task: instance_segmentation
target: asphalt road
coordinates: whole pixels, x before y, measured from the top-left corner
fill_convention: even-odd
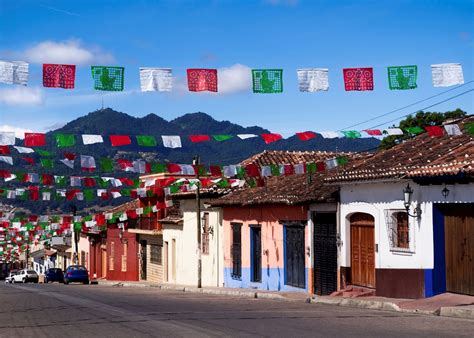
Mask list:
[[[448,318],[312,304],[292,301],[238,298],[158,290],[153,288],[127,288],[114,286],[42,284],[5,285],[0,284],[0,337],[172,337],[252,336],[267,337],[279,337],[356,336],[373,337],[428,336],[432,337],[463,336],[473,337],[474,332],[474,321]]]

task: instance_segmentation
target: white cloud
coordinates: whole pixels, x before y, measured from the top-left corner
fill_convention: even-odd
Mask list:
[[[27,132],[32,132],[32,130],[24,128],[7,125],[0,125],[0,132],[14,132],[16,137],[22,139],[24,138],[24,133]]]
[[[114,61],[113,56],[109,53],[103,52],[99,47],[85,47],[80,40],[71,39],[69,40],[57,42],[48,40],[39,43],[25,50],[21,55],[26,61],[34,63],[49,63],[72,64],[80,65],[81,64],[90,64],[95,62],[100,63],[110,63]]]
[[[33,88],[31,87],[16,86],[9,88],[0,88],[0,103],[12,106],[28,106],[41,105],[44,99],[42,90],[37,87]]]
[[[219,93],[226,94],[239,92],[251,90],[252,84],[251,69],[247,66],[239,64],[235,64],[230,67],[218,68],[218,89]]]

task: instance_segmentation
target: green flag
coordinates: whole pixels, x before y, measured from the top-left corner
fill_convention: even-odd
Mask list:
[[[416,83],[417,79],[417,68],[416,64],[411,66],[404,66],[388,67],[388,71],[389,87],[392,90],[405,90],[418,88]]]
[[[49,168],[54,168],[54,164],[52,159],[49,159],[41,158],[40,161],[42,165],[42,167]]]
[[[404,129],[411,134],[416,135],[424,132],[424,129],[420,127],[417,126],[413,127],[409,127]]]
[[[243,179],[244,178],[246,174],[245,167],[241,166],[238,166],[237,169],[237,177],[241,179]]]
[[[20,182],[24,182],[25,180],[26,174],[22,172],[16,172],[14,173],[17,178],[18,181]]]
[[[307,163],[306,166],[306,172],[309,173],[314,173],[318,170],[317,169],[316,163]]]
[[[152,211],[152,207],[150,206],[146,206],[148,207],[144,207],[143,210],[143,214],[146,215],[150,214]]]
[[[55,136],[56,142],[58,147],[70,147],[75,145],[75,136],[72,134],[55,134]]]
[[[271,168],[271,172],[272,176],[280,176],[280,170],[279,165],[271,164],[270,167]]]
[[[102,178],[99,178],[97,181],[97,182],[100,187],[101,188],[105,188],[109,187],[110,183],[110,181]]]
[[[54,176],[55,182],[57,185],[64,186],[66,185],[66,177],[64,176]]]
[[[84,198],[86,201],[90,201],[94,200],[94,190],[92,189],[84,189],[83,192]]]
[[[41,149],[35,149],[35,150],[39,155],[45,157],[49,157],[53,155],[49,152]]]
[[[283,69],[252,69],[253,91],[255,93],[281,93],[283,90],[282,75]]]
[[[74,231],[77,232],[81,231],[82,227],[82,223],[80,222],[74,222],[73,225]]]
[[[251,188],[255,188],[257,186],[257,182],[252,178],[253,179],[248,180],[248,183]]]
[[[127,188],[123,188],[122,190],[121,188],[121,192],[120,190],[122,196],[128,196],[128,198],[131,194],[131,189]]]
[[[166,164],[156,163],[151,163],[151,172],[154,173],[163,173],[167,171],[167,166]]]
[[[234,137],[231,135],[212,135],[213,139],[216,141],[220,142],[228,140]]]
[[[353,130],[348,130],[350,131],[341,131],[347,139],[348,138],[353,139],[362,137],[361,136],[361,133],[357,131]]]
[[[122,91],[124,86],[124,67],[113,67],[95,66],[91,66],[92,73],[92,77],[94,81],[94,89],[98,90],[109,91]]]
[[[102,158],[98,161],[100,162],[100,167],[102,172],[112,172],[114,169],[113,160],[108,158]]]
[[[468,134],[473,135],[474,135],[474,122],[469,122],[471,123],[468,123],[464,125],[464,129]]]
[[[229,181],[226,179],[221,179],[217,184],[218,187],[222,188],[226,188],[230,186]]]
[[[136,137],[138,145],[146,147],[153,147],[157,145],[157,144],[156,140],[154,136],[144,135],[138,135]]]
[[[346,156],[340,156],[336,158],[336,159],[338,165],[343,165],[347,164],[349,160],[348,159]]]

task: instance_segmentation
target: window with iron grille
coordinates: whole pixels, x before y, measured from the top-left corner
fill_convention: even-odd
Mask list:
[[[109,266],[109,270],[114,270],[114,265],[115,247],[115,242],[113,241],[111,241],[110,245],[110,249]]]
[[[160,246],[155,244],[151,244],[153,245],[150,245],[150,262],[156,264],[162,264],[162,246]]]
[[[209,254],[209,213],[205,212],[203,216],[202,223],[202,231],[201,238],[202,250],[202,254]]]
[[[231,249],[232,259],[232,277],[237,278],[241,278],[242,274],[241,251],[241,231],[242,223],[232,223],[232,245]]]
[[[128,245],[127,243],[123,243],[123,253],[121,257],[121,270],[122,272],[126,272],[127,270],[127,259],[128,249]]]
[[[409,216],[405,210],[385,210],[386,214],[387,229],[389,238],[390,248],[393,251],[414,252],[414,247],[411,239],[410,232]]]

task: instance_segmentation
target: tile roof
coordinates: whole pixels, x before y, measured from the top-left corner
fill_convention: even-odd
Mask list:
[[[331,175],[325,178],[325,182],[331,183],[391,179],[398,179],[408,177],[428,177],[449,175],[466,174],[474,176],[474,142],[473,137],[465,133],[463,135],[455,136],[444,135],[440,137],[430,137],[427,132],[413,138],[386,150],[379,151],[372,156],[357,161],[347,166],[345,170],[339,173]],[[463,131],[463,125],[474,121],[474,117],[470,116],[460,121],[459,126]]]
[[[351,158],[362,158],[368,156],[368,153],[335,152],[319,151],[268,151],[266,150],[249,158],[241,162],[240,165],[256,164],[261,166],[268,165],[291,164],[308,163],[322,161],[340,156],[347,156]]]
[[[130,201],[105,211],[103,212],[105,213],[122,212],[126,212],[124,211],[135,209],[139,207],[139,199],[135,199],[131,201]]]

